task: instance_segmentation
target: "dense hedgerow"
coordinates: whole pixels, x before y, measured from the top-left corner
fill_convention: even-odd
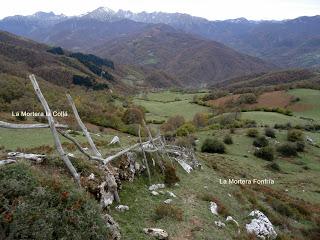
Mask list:
[[[102,213],[96,201],[90,198],[87,193],[78,188],[68,179],[64,179],[60,176],[51,176],[33,168],[26,164],[18,163],[1,167],[0,176],[0,190],[1,194],[0,203],[0,228],[4,239],[108,239],[108,233]]]

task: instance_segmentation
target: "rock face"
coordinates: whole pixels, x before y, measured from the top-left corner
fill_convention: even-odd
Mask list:
[[[263,213],[258,210],[254,210],[248,215],[253,218],[252,219],[250,223],[246,225],[246,229],[248,233],[255,234],[259,239],[266,240],[272,240],[276,239],[277,235],[277,234],[274,229],[272,224],[269,220]]]
[[[164,240],[168,239],[168,233],[165,231],[161,229],[157,228],[144,228],[143,230],[145,234],[149,235],[150,236],[154,237],[158,239]]]

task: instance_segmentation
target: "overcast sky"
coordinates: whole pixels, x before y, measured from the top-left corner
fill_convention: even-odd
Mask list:
[[[110,8],[114,10],[122,9],[137,12],[144,11],[151,12],[155,11],[188,13],[189,14],[206,18],[210,20],[216,20],[231,19],[240,17],[244,17],[248,19],[257,20],[264,19],[269,20],[273,19],[277,20],[294,18],[300,16],[307,16],[320,15],[320,0],[5,0],[1,0],[0,18],[13,15],[29,15],[39,11],[52,11],[57,14],[62,13],[66,15],[78,15],[95,9],[102,6]]]

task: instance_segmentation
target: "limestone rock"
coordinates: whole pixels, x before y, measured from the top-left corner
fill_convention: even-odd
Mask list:
[[[162,229],[156,228],[145,228],[143,229],[144,233],[148,235],[156,238],[161,240],[165,240],[168,239],[168,233]]]
[[[149,191],[155,191],[156,190],[165,188],[165,184],[154,184],[150,186],[149,187]]]
[[[154,191],[153,191],[150,193],[154,196],[158,196],[160,194],[158,192]]]
[[[109,145],[118,144],[120,144],[120,138],[118,136],[114,136],[116,137],[112,137],[114,138],[110,141]]]
[[[224,228],[226,226],[225,223],[224,223],[220,221],[216,221],[214,222],[216,226],[220,228]]]
[[[107,239],[114,240],[120,240],[121,238],[120,229],[118,223],[114,221],[114,219],[108,214],[104,215],[106,223],[108,230],[109,228]]]
[[[126,205],[119,205],[115,207],[116,210],[120,212],[124,212],[129,210],[129,207]]]
[[[173,200],[171,199],[167,199],[163,202],[166,204],[170,204]]]
[[[246,229],[248,233],[255,234],[259,239],[266,240],[272,240],[276,239],[277,235],[277,234],[274,229],[272,224],[269,220],[263,213],[258,210],[254,210],[248,215],[253,218],[252,219],[250,223],[246,225]]]
[[[211,214],[218,215],[218,205],[214,202],[210,202],[210,211],[213,213]]]
[[[175,198],[177,197],[173,192],[169,191],[167,191],[167,193],[170,197]]]

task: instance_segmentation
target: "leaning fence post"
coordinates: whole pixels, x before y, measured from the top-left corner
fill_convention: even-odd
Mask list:
[[[51,131],[54,139],[56,148],[62,159],[68,168],[73,177],[78,185],[80,186],[80,175],[79,175],[66,154],[63,149],[58,134],[52,114],[52,113],[47,102],[44,97],[41,91],[36,79],[34,75],[32,74],[33,75],[29,75],[29,80],[30,79],[36,94],[42,105],[46,113],[46,117],[47,117],[50,128]]]

